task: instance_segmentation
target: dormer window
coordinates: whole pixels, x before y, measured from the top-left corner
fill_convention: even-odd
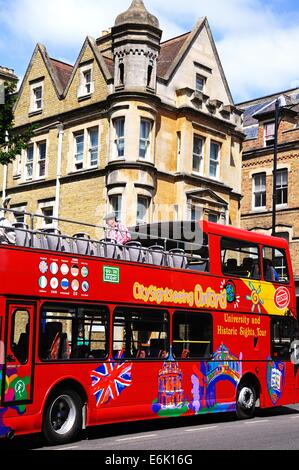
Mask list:
[[[80,84],[78,90],[78,98],[89,97],[93,92],[94,91],[93,74],[92,65],[88,65],[80,68]]]
[[[264,124],[264,143],[266,147],[275,145],[274,144],[275,138],[275,123],[273,122],[269,122]]]
[[[43,108],[43,81],[39,81],[32,84],[31,83],[30,103],[30,112],[41,112]]]

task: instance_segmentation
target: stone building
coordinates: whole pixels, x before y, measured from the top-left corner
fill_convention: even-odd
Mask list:
[[[0,104],[4,104],[4,83],[7,82],[17,82],[19,78],[15,75],[14,70],[0,65]]]
[[[289,240],[297,291],[297,302],[299,307],[299,188],[298,184],[299,168],[299,88],[263,97],[237,105],[244,111],[244,130],[246,137],[244,144],[242,172],[242,185],[243,198],[241,208],[241,224],[243,228],[271,235],[272,231],[272,214],[273,174],[275,117],[275,101],[279,99],[280,111],[278,138],[278,165],[276,190],[277,202],[276,235]]]
[[[133,0],[128,10],[118,16],[113,27],[96,40],[90,37],[86,38],[75,65],[70,65],[50,57],[43,45],[37,44],[20,89],[15,111],[15,130],[20,130],[31,124],[36,124],[35,135],[29,148],[10,166],[4,169],[5,193],[11,197],[11,208],[41,213],[45,218],[39,223],[44,227],[51,226],[50,216],[101,224],[104,213],[113,209],[121,220],[131,227],[137,223],[195,218],[197,209],[202,209],[207,219],[240,226],[241,172],[241,146],[243,138],[241,123],[241,113],[235,106],[219,58],[207,19],[201,18],[192,31],[164,42],[158,19],[147,11],[142,0]],[[24,220],[20,214],[18,221]]]

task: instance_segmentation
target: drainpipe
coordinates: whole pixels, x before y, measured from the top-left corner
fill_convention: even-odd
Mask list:
[[[61,176],[62,158],[62,150],[64,129],[62,123],[58,123],[60,124],[57,126],[58,136],[58,148],[57,161],[56,182],[55,202],[54,211],[54,216],[55,218],[59,218],[60,199],[60,187],[61,185],[60,180]],[[58,221],[55,221],[55,225],[58,229]]]
[[[4,206],[4,202],[6,198],[7,179],[8,168],[7,165],[4,165],[3,168],[3,179],[2,196],[2,206]]]

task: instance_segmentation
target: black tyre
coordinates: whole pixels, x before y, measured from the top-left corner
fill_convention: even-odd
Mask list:
[[[75,439],[82,428],[82,402],[80,396],[75,391],[69,390],[61,390],[63,391],[57,392],[50,397],[47,403],[45,410],[43,422],[43,434],[47,443],[52,444],[65,444]]]
[[[254,417],[255,413],[257,394],[255,388],[250,384],[245,383],[240,385],[237,395],[236,408],[236,414],[239,419],[249,419]]]

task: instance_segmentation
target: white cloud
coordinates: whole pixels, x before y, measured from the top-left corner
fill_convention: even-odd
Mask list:
[[[289,0],[285,0],[283,13],[278,14],[275,9],[281,0],[267,0],[266,3],[261,0],[180,0],[145,0],[146,7],[158,17],[164,33],[163,38],[167,39],[191,29],[200,17],[208,16],[228,81],[235,99],[239,100],[288,88],[299,78],[299,69],[294,56],[295,46],[299,41],[299,29],[298,25],[299,11],[291,13],[287,7]],[[13,40],[44,43],[50,51],[55,50],[55,55],[76,58],[84,39],[88,35],[98,37],[102,31],[113,25],[117,15],[129,6],[131,0],[114,0],[107,4],[106,0],[39,0],[38,5],[36,0],[16,0],[9,2],[0,0],[0,30],[3,23],[11,32]]]

